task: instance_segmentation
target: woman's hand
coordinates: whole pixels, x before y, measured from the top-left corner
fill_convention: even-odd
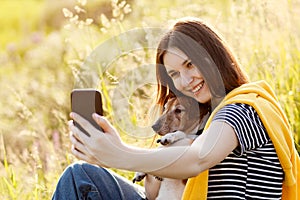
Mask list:
[[[70,139],[72,143],[72,153],[78,158],[97,165],[108,167],[112,167],[113,163],[116,162],[120,151],[124,146],[116,129],[102,116],[96,115],[98,114],[93,114],[93,118],[97,123],[103,130],[103,132],[97,129],[86,120],[79,115],[75,113],[71,113],[70,117],[80,125],[84,129],[91,135],[88,136],[81,131],[74,125],[72,119],[69,123],[70,135]]]

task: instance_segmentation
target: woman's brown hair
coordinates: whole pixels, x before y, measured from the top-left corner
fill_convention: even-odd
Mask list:
[[[188,56],[194,66],[196,66],[202,74],[209,88],[212,95],[211,107],[214,108],[227,93],[243,84],[248,82],[248,78],[241,68],[240,65],[231,51],[229,47],[221,37],[209,27],[201,21],[193,19],[194,20],[182,20],[177,22],[169,32],[167,32],[158,45],[156,57],[156,74],[158,85],[158,90],[156,102],[159,105],[164,105],[169,98],[178,95],[182,95],[175,87],[172,80],[168,75],[164,66],[163,58],[166,52],[172,48],[176,48],[180,50]]]

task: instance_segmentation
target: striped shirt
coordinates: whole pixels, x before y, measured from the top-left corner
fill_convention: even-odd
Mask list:
[[[238,139],[239,144],[237,148],[220,163],[209,170],[208,193],[208,199],[256,199],[254,200],[261,199],[267,200],[276,199],[281,199],[283,176],[283,171],[273,145],[258,115],[252,106],[244,104],[230,104],[222,108],[216,115],[213,120],[227,123],[234,129]]]

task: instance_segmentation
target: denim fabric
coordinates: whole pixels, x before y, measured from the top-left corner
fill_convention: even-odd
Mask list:
[[[76,163],[69,166],[63,173],[59,180],[54,193],[51,200],[145,200],[144,188],[140,187],[139,185],[135,185],[131,182],[123,177],[120,176],[113,172],[103,168],[85,163]]]

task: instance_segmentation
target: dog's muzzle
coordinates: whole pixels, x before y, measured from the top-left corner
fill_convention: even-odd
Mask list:
[[[161,127],[159,123],[154,123],[156,124],[152,125],[152,129],[156,132],[158,132],[159,131]]]

